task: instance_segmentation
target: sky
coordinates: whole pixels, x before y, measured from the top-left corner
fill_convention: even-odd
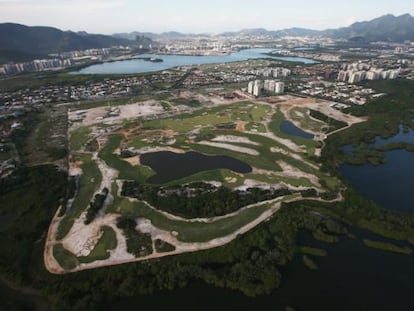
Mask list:
[[[163,32],[172,30],[187,33],[218,33],[226,31],[234,31],[249,28],[265,28],[269,30],[276,30],[293,27],[301,27],[315,29],[335,28],[348,26],[354,22],[368,20],[387,14],[401,15],[407,13],[414,15],[414,0],[345,0],[341,1],[331,0],[182,0],[0,0],[0,22],[10,22],[19,23],[31,26],[53,26],[63,30],[84,31],[91,33],[102,33],[107,34],[136,31]]]

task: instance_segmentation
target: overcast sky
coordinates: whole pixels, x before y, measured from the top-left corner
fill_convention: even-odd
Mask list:
[[[349,25],[356,21],[368,20],[389,13],[396,15],[407,13],[414,14],[414,0],[308,0],[159,0],[0,0],[0,22],[14,22],[32,26],[37,25],[51,26],[66,30],[78,31],[83,30],[93,33],[104,33],[109,34],[117,32],[143,31],[160,32],[173,30],[183,32],[201,32],[216,33],[226,31],[263,27],[269,30],[275,30],[292,27],[303,27],[315,29],[335,28]]]

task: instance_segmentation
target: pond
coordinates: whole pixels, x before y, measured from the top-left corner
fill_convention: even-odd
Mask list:
[[[280,126],[280,130],[285,133],[291,135],[307,139],[311,139],[315,136],[314,135],[304,131],[296,126],[291,122],[287,120],[283,120]]]
[[[142,164],[151,167],[156,173],[156,175],[150,177],[146,182],[158,184],[165,183],[192,175],[199,172],[218,169],[228,169],[238,173],[248,173],[252,171],[252,168],[247,164],[237,159],[226,156],[215,156],[205,155],[197,152],[177,153],[165,151],[142,154],[140,158]]]

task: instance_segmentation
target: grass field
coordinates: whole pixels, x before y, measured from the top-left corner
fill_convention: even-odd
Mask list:
[[[161,229],[168,231],[174,231],[178,232],[177,239],[183,242],[204,242],[230,234],[254,220],[270,207],[268,203],[264,203],[255,207],[243,210],[239,214],[226,218],[220,219],[210,223],[196,222],[190,222],[167,219],[164,215],[141,202],[132,202],[126,199],[121,202],[121,213],[128,215],[150,219],[153,225]],[[290,198],[296,197],[293,194]]]
[[[327,124],[319,120],[312,119],[309,114],[309,109],[301,107],[295,107],[289,110],[289,116],[294,120],[300,123],[301,127],[305,130],[307,130],[319,132],[323,127],[327,128]]]
[[[87,155],[83,155],[76,158],[84,163],[81,166],[83,173],[80,177],[79,182],[79,189],[71,208],[69,211],[67,211],[59,226],[57,235],[57,239],[62,239],[69,231],[73,224],[74,220],[78,218],[83,211],[88,207],[90,202],[92,199],[95,192],[99,190],[98,188],[101,182],[102,177],[100,171],[95,162],[90,158],[92,157]]]
[[[110,166],[115,169],[119,171],[119,178],[124,179],[133,180],[141,182],[145,182],[146,179],[155,174],[151,168],[144,166],[133,166],[128,162],[123,160],[112,152],[117,148],[118,148],[123,137],[119,135],[115,135],[110,137],[108,142],[106,146],[100,151],[99,156],[104,161]]]
[[[62,268],[67,269],[72,269],[76,267],[79,263],[79,262],[75,255],[70,252],[64,248],[62,244],[58,243],[53,248],[53,255]]]
[[[70,141],[70,148],[72,152],[75,151],[80,150],[84,144],[88,141],[91,130],[89,127],[80,127],[72,132],[71,134]]]
[[[281,124],[285,119],[282,113],[280,112],[276,112],[273,116],[272,120],[269,125],[269,129],[276,135],[280,137],[288,139],[296,143],[297,145],[302,146],[306,146],[308,156],[309,155],[313,155],[314,153],[317,142],[316,141],[312,139],[308,139],[288,134],[283,132],[280,128]]]
[[[101,237],[98,241],[94,248],[88,256],[78,257],[79,263],[87,263],[92,262],[96,260],[103,260],[109,258],[110,255],[109,250],[112,250],[116,248],[117,244],[116,234],[112,228],[108,226],[104,226],[100,229],[102,229],[103,233]]]

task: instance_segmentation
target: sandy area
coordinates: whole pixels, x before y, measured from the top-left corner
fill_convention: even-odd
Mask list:
[[[256,146],[260,146],[260,144],[249,139],[249,138],[241,136],[229,135],[219,135],[212,139],[212,141],[217,142],[222,142],[237,143],[241,143],[248,144]]]
[[[156,147],[146,146],[148,147],[144,147],[137,149],[133,150],[139,154],[144,154],[148,153],[164,151],[168,151],[176,153],[185,153],[186,151],[181,149],[165,146],[167,147]]]
[[[119,108],[119,115],[115,116],[108,116],[109,111],[109,107],[98,107],[85,110],[82,111],[78,110],[69,112],[69,118],[73,118],[77,115],[81,114],[83,120],[80,122],[80,126],[87,126],[103,122],[108,123],[118,123],[125,119],[140,117],[157,114],[164,112],[164,110],[161,104],[154,100],[149,100],[147,101],[131,104],[116,106],[112,106],[111,108]]]
[[[259,155],[259,152],[257,150],[245,147],[242,147],[225,143],[219,143],[207,141],[199,141],[198,144],[210,146],[220,148],[238,152],[256,156],[257,155]]]
[[[123,158],[121,159],[129,163],[133,166],[141,165],[140,164],[140,157],[138,156],[135,156],[127,158]]]

